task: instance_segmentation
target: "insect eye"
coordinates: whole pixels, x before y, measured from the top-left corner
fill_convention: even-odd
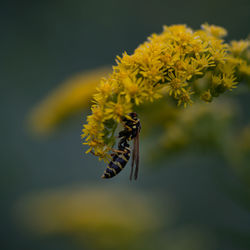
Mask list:
[[[130,115],[132,118],[136,118],[137,116],[138,115],[134,112],[130,113]]]

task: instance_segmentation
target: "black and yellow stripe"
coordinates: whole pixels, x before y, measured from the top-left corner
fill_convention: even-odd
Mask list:
[[[129,119],[125,117],[123,119],[124,126],[124,130],[120,131],[119,134],[119,138],[122,138],[124,140],[129,141],[135,138],[140,130],[141,128],[141,124],[139,119],[138,118],[136,113],[131,113],[130,115],[131,119]]]
[[[110,162],[108,166],[104,172],[104,175],[103,173],[102,178],[111,178],[115,176],[124,168],[128,161],[130,157],[130,150],[127,146],[123,153],[118,153],[114,155],[112,160]]]

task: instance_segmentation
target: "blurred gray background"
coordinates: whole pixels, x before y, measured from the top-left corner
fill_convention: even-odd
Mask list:
[[[11,1],[1,1],[1,37],[0,41],[1,55],[0,79],[1,87],[0,107],[1,111],[1,173],[0,177],[1,193],[1,235],[1,249],[66,249],[80,249],[66,238],[53,237],[45,239],[38,238],[27,233],[13,220],[13,206],[20,197],[28,193],[55,187],[61,187],[84,183],[105,184],[100,178],[104,166],[93,157],[84,155],[86,148],[81,145],[80,134],[86,113],[80,114],[68,122],[49,138],[36,140],[28,133],[25,121],[30,109],[66,78],[76,73],[101,66],[114,64],[114,58],[125,50],[130,53],[153,32],[160,33],[163,25],[180,24],[184,23],[197,30],[203,22],[224,26],[228,31],[228,40],[245,38],[249,34],[250,16],[250,0],[217,0],[203,1],[193,0],[165,1],[161,0],[147,1],[128,0],[124,1],[111,0],[101,1],[92,0],[50,1]],[[140,178],[137,183],[128,183],[128,169],[112,181],[112,185],[130,185],[141,190],[152,193],[165,192],[173,197],[178,208],[178,219],[174,226],[187,225],[196,226],[208,232],[214,240],[212,249],[243,250],[250,249],[250,223],[249,202],[241,202],[244,198],[244,188],[237,178],[219,158],[208,155],[198,156],[183,156],[160,164],[167,167],[156,170],[141,167]],[[249,95],[242,96],[242,108],[246,113],[245,121],[249,120]],[[240,190],[241,198],[235,190]]]

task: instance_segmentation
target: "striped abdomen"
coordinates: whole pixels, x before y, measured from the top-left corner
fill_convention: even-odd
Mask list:
[[[130,149],[128,148],[126,148],[123,153],[116,153],[113,157],[113,158],[108,165],[108,166],[104,172],[104,173],[102,176],[102,178],[111,178],[115,176],[124,168],[128,161],[130,157]]]

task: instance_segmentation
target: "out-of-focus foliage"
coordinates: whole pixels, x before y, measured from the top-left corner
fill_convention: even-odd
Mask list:
[[[24,197],[18,203],[15,209],[18,219],[32,231],[42,235],[61,234],[71,236],[77,241],[94,249],[144,249],[144,242],[148,235],[153,235],[162,227],[161,212],[157,203],[149,194],[144,194],[134,190],[118,188],[104,188],[96,187],[74,188],[59,190],[49,190],[49,191]],[[168,220],[165,216],[164,223]],[[169,221],[172,216],[169,214]]]
[[[235,146],[236,144],[239,152],[240,152],[240,156],[244,157],[248,157],[247,158],[250,163],[250,125],[247,125],[247,126],[243,128],[238,137],[236,141],[235,142]]]
[[[232,133],[234,133],[232,122],[237,116],[238,109],[236,103],[231,100],[227,100],[225,98],[210,104],[197,103],[186,109],[180,109],[171,103],[167,103],[162,101],[156,102],[153,106],[149,105],[142,107],[139,111],[142,115],[142,123],[144,124],[145,136],[153,135],[152,142],[154,139],[153,149],[151,149],[153,154],[157,154],[158,157],[168,157],[174,154],[194,147],[198,150],[207,150],[219,153],[224,154],[227,149],[227,144],[232,138]],[[162,112],[163,109],[166,112]]]
[[[201,154],[205,152],[219,157],[225,161],[234,171],[242,181],[249,186],[250,174],[249,166],[250,162],[250,126],[240,124],[242,114],[240,107],[236,100],[223,97],[210,104],[202,103],[196,103],[185,109],[180,109],[170,102],[166,103],[162,99],[152,104],[141,106],[138,110],[142,117],[141,121],[143,125],[142,137],[151,142],[144,151],[145,160],[150,162],[153,167],[155,167],[155,162],[176,156],[187,152]]]
[[[247,124],[246,126],[238,130],[233,139],[230,143],[230,149],[227,156],[228,156],[229,163],[233,166],[236,173],[244,180],[246,185],[250,188],[250,167],[249,169],[250,163],[250,124]]]
[[[161,235],[155,243],[155,245],[151,245],[151,249],[159,249],[184,250],[190,250],[188,249],[197,250],[208,250],[215,249],[215,245],[216,245],[214,237],[210,235],[210,233],[203,229],[192,225],[188,225],[181,227],[167,232],[167,233]]]
[[[112,69],[108,67],[104,67],[78,74],[68,79],[60,85],[54,90],[43,100],[36,106],[33,109],[29,116],[29,124],[32,130],[37,134],[47,134],[54,130],[56,126],[69,116],[78,111],[86,109],[90,106],[92,95],[95,93],[97,85],[99,84],[101,78],[107,76]]]

